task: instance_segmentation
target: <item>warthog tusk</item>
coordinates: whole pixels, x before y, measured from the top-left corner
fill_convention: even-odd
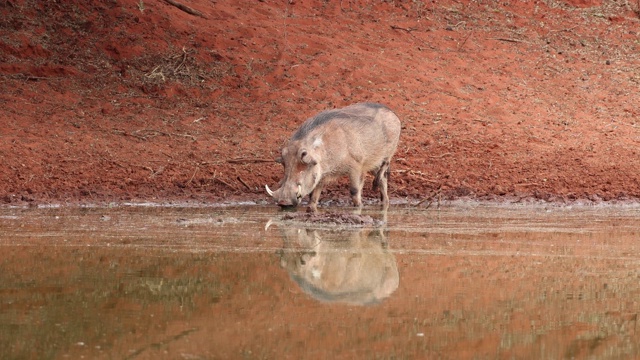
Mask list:
[[[270,189],[268,186],[269,185],[265,185],[266,190],[268,194],[272,197],[274,196],[274,192],[271,190]]]
[[[268,219],[270,220],[266,223],[265,228],[265,229],[263,230],[268,231],[269,228],[273,222],[273,219]]]
[[[296,197],[300,197],[298,198],[302,197],[302,190],[301,185],[298,185],[298,189],[296,190],[298,190],[296,195],[298,196]]]

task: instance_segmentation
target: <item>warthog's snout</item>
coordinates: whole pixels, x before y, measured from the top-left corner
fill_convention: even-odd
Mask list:
[[[287,196],[283,194],[283,188],[273,191],[265,184],[265,188],[268,194],[276,200],[277,205],[284,208],[297,206],[301,201],[303,196],[302,191],[302,186],[298,185],[294,194],[294,196]]]

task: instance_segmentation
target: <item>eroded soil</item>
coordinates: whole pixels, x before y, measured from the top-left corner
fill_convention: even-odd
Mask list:
[[[393,199],[455,198],[562,201],[637,200],[640,196],[638,142],[638,87],[640,83],[639,5],[632,1],[553,0],[541,1],[262,1],[254,2],[186,0],[179,1],[200,13],[194,16],[164,1],[116,0],[107,2],[2,0],[0,10],[0,202],[15,205],[50,203],[85,203],[129,201],[174,201],[267,200],[263,184],[277,184],[283,171],[273,160],[284,142],[302,121],[319,111],[362,101],[382,102],[396,111],[404,123],[401,141],[392,168],[390,191]],[[325,193],[325,199],[348,200],[348,189],[337,184]]]

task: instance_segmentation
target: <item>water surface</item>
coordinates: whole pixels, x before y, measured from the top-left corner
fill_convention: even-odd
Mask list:
[[[252,206],[192,208],[156,207],[0,209],[0,358],[161,358],[190,359],[233,358],[507,358],[623,358],[640,356],[640,336],[637,324],[640,294],[640,211],[637,207],[567,208],[476,206],[469,205],[423,210],[403,206],[390,209],[385,226],[348,229],[277,221],[281,215],[275,207]],[[364,214],[382,219],[377,209],[365,209]]]

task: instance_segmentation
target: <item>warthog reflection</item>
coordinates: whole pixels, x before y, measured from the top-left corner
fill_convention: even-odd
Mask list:
[[[377,303],[391,295],[399,286],[399,277],[395,257],[388,251],[386,236],[381,229],[335,230],[327,230],[288,227],[281,230],[284,240],[283,250],[279,251],[281,266],[288,271],[291,277],[305,292],[315,299],[327,302],[339,302],[362,305]]]

